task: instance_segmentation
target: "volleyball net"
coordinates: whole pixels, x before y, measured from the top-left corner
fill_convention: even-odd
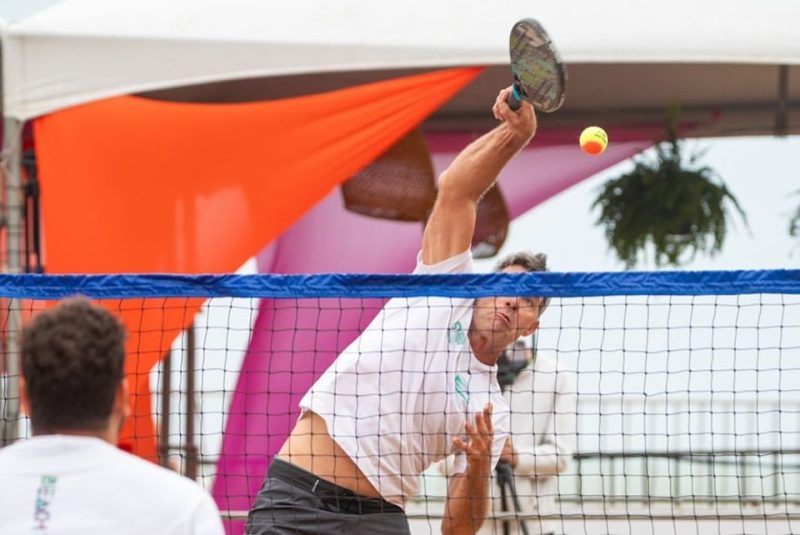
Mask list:
[[[268,465],[297,420],[299,400],[345,348],[373,355],[355,341],[385,306],[387,315],[402,315],[404,322],[386,322],[385,337],[403,338],[414,351],[384,352],[379,358],[395,360],[400,371],[406,358],[430,358],[424,348],[438,338],[457,345],[465,342],[469,326],[424,320],[490,295],[552,297],[536,334],[513,345],[502,359],[497,375],[511,410],[510,426],[517,457],[514,489],[492,480],[493,516],[496,522],[525,520],[529,533],[672,533],[685,526],[705,526],[719,533],[785,533],[800,529],[800,390],[800,270],[773,271],[439,275],[46,276],[40,275],[0,276],[3,322],[3,356],[0,380],[0,431],[4,445],[31,436],[29,423],[19,406],[17,339],[21,323],[54,300],[77,294],[98,300],[122,317],[129,330],[127,371],[134,384],[134,414],[123,432],[121,446],[196,478],[213,493],[224,516],[239,522],[257,494]],[[446,459],[430,466],[417,479],[418,490],[406,505],[414,533],[438,533],[452,461]],[[455,398],[479,397],[467,375],[454,385]],[[358,400],[380,412],[381,395],[404,396],[402,379],[395,390]],[[426,458],[445,456],[439,451],[425,453]],[[442,394],[434,389],[415,396]]]

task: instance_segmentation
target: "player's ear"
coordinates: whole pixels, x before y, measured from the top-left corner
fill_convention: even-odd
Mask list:
[[[129,385],[127,377],[124,377],[120,382],[115,395],[115,403],[118,413],[124,418],[131,416],[131,410],[129,400]]]
[[[18,379],[19,394],[20,398],[20,402],[22,410],[26,415],[30,416],[30,404],[29,395],[27,389],[27,384],[24,377],[20,376]]]
[[[525,337],[532,335],[538,328],[540,323],[538,317],[534,319],[526,330],[524,330],[522,336]]]

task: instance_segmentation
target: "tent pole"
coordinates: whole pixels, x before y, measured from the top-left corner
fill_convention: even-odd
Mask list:
[[[786,137],[789,132],[788,116],[789,100],[789,93],[788,89],[789,83],[789,69],[788,65],[780,65],[778,69],[778,88],[777,105],[775,121],[775,135],[781,137]]]
[[[6,117],[4,121],[3,150],[3,172],[5,180],[5,205],[3,209],[2,219],[5,224],[7,242],[4,261],[4,271],[13,274],[20,274],[22,264],[20,244],[24,208],[21,184],[22,121]],[[18,438],[20,411],[19,380],[20,372],[19,339],[21,322],[20,303],[19,299],[10,299],[8,303],[7,318],[5,329],[6,340],[5,355],[6,363],[5,376],[0,376],[0,407],[2,411],[2,419],[0,423],[0,447],[9,444]]]

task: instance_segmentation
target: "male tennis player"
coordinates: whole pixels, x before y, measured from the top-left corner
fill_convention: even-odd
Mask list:
[[[222,535],[224,531],[216,505],[208,494],[191,480],[120,450],[115,445],[122,420],[129,414],[127,381],[123,378],[125,329],[108,311],[83,299],[72,299],[38,315],[23,331],[21,347],[22,363],[20,398],[32,424],[33,438],[0,449],[0,531],[5,535],[119,534]]]
[[[502,297],[475,299],[423,298],[390,300],[364,332],[335,361],[301,400],[302,415],[273,463],[248,519],[248,534],[330,533],[402,535],[410,532],[403,507],[417,492],[419,476],[429,465],[454,451],[458,453],[450,483],[442,528],[444,533],[475,533],[487,515],[490,474],[502,450],[509,424],[509,412],[496,380],[496,362],[502,351],[519,338],[537,330],[542,299]],[[514,113],[506,103],[509,88],[498,95],[492,111],[501,124],[465,148],[440,178],[438,196],[424,233],[422,250],[415,273],[462,273],[474,270],[470,249],[479,199],[494,183],[503,166],[531,140],[537,125],[532,105],[525,103]],[[508,266],[504,272],[527,271],[522,262]]]

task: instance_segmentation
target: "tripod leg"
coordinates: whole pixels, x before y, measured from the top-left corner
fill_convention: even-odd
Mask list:
[[[508,504],[507,500],[508,498],[506,488],[506,482],[499,478],[498,479],[498,485],[500,489],[501,497],[501,509],[504,513],[508,511]],[[502,521],[503,535],[510,535],[510,529],[509,522],[506,518]]]
[[[500,489],[501,503],[501,512],[509,512],[508,502],[507,485],[510,490],[510,485],[509,481],[513,476],[510,471],[509,467],[501,461],[496,466],[495,470],[496,476],[496,481]],[[504,519],[502,522],[503,535],[510,535],[510,525],[508,520]]]
[[[521,508],[519,498],[517,494],[513,475],[508,481],[509,489],[514,507],[515,512],[519,515]],[[530,535],[527,527],[526,520],[522,519],[518,519],[518,522],[523,535]]]

